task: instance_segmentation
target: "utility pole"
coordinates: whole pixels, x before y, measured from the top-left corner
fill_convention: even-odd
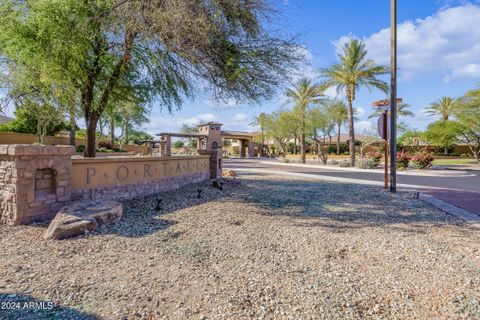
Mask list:
[[[391,104],[390,109],[390,192],[395,193],[396,191],[396,142],[397,138],[396,135],[397,113],[397,9],[397,0],[391,0],[391,62],[390,75],[391,73],[390,91],[391,95],[390,100]]]

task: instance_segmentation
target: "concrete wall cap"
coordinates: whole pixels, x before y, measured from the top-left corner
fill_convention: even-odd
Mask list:
[[[5,154],[17,156],[22,155],[71,155],[75,153],[75,147],[67,145],[63,145],[51,146],[47,145],[25,144],[14,144],[10,145],[0,145],[0,154]]]

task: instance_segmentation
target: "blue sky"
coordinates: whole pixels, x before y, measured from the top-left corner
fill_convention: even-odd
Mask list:
[[[422,129],[434,119],[425,115],[423,110],[431,102],[443,96],[460,96],[467,90],[480,84],[480,1],[414,0],[398,0],[399,44],[399,82],[398,93],[410,106],[416,117],[405,119],[411,128]],[[389,65],[389,0],[330,0],[273,0],[282,11],[282,19],[273,27],[289,35],[298,35],[309,62],[302,70],[302,75],[315,76],[318,68],[325,67],[336,61],[336,53],[347,38],[353,36],[364,40],[369,51],[369,57],[379,63]],[[191,124],[213,120],[224,123],[224,129],[250,131],[256,129],[248,126],[254,116],[261,112],[271,112],[284,105],[285,99],[280,92],[273,100],[257,105],[238,105],[234,103],[217,103],[198,90],[195,100],[186,102],[180,110],[170,114],[158,105],[152,105],[151,122],[142,129],[152,133],[178,130],[183,123]],[[372,111],[371,103],[386,96],[380,92],[362,89],[359,93],[354,104],[358,112],[357,131],[368,130],[375,121],[367,118]],[[329,94],[335,94],[333,89]]]

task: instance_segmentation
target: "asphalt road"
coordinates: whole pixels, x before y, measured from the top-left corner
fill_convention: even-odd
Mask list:
[[[294,166],[272,165],[256,159],[224,159],[224,167],[230,169],[240,168],[249,169],[259,169],[283,171],[288,172],[320,175],[324,176],[345,178],[374,181],[383,181],[383,173],[373,172],[366,172],[336,171],[333,169],[325,169],[320,166],[317,168],[303,167],[302,165]],[[397,183],[413,185],[423,188],[427,188],[431,187],[440,188],[480,192],[480,171],[470,171],[474,176],[453,177],[447,176],[423,176],[401,175],[397,175]]]

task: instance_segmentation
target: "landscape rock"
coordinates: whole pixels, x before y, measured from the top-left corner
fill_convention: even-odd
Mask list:
[[[95,201],[86,201],[76,202],[66,206],[60,210],[50,224],[43,237],[45,239],[63,239],[81,235],[94,230],[104,224],[120,220],[123,212],[122,204],[118,202],[103,200],[97,200]]]

